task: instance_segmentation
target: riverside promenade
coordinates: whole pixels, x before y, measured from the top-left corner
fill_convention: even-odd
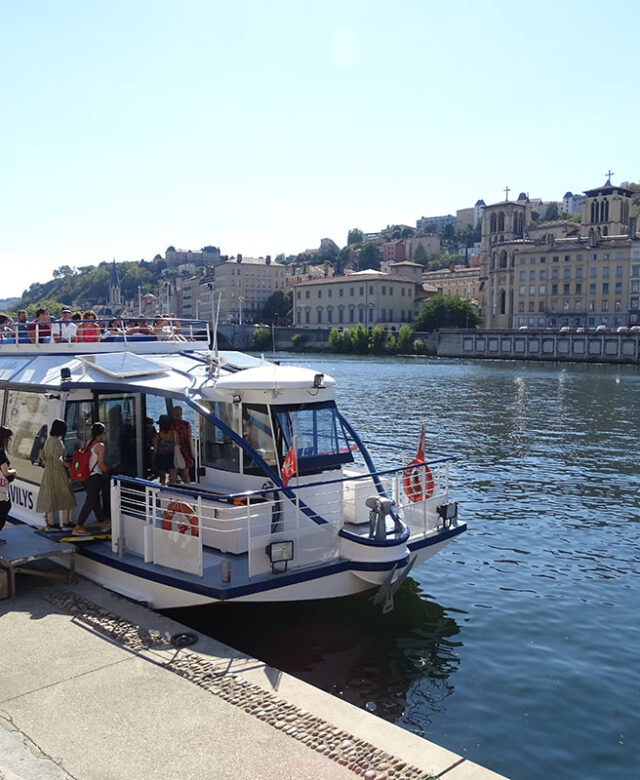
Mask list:
[[[178,649],[170,639],[189,630],[169,619],[81,579],[73,584],[47,584],[22,574],[16,598],[0,600],[0,780],[69,780],[196,778],[345,780],[359,776],[370,780],[442,777],[452,780],[498,780],[498,775],[201,634],[193,646]]]

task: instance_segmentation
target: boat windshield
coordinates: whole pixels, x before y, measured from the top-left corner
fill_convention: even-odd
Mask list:
[[[296,436],[296,444],[299,474],[303,474],[331,468],[339,468],[342,464],[353,462],[353,458],[344,427],[334,401],[312,404],[302,404],[273,407],[275,415],[276,435],[283,458],[289,452]]]

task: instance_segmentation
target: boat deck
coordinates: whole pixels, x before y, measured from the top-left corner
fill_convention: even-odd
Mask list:
[[[236,554],[224,553],[209,547],[203,547],[203,575],[177,570],[152,562],[145,562],[144,557],[128,552],[120,555],[112,550],[111,539],[95,538],[79,539],[71,542],[79,555],[98,562],[102,562],[116,569],[167,585],[220,600],[235,598],[249,593],[276,589],[285,585],[316,578],[319,574],[317,566],[300,566],[279,574],[259,574],[249,577],[249,562],[247,553]],[[338,557],[334,564],[322,566],[322,576],[351,568],[353,563]],[[34,534],[51,540],[68,538],[68,531],[53,535],[34,528]],[[223,582],[224,569],[228,566],[228,582]],[[59,543],[68,546],[67,542]]]

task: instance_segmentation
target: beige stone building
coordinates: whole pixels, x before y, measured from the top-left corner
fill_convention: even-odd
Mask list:
[[[441,253],[441,244],[439,235],[434,234],[410,239],[406,239],[406,259],[411,260],[414,256],[418,245],[422,245],[428,257]]]
[[[408,261],[393,263],[381,263],[381,270],[386,273],[392,276],[402,277],[406,280],[410,280],[419,285],[422,283],[423,266],[419,264]]]
[[[344,276],[308,281],[295,286],[293,300],[293,323],[296,327],[307,328],[354,327],[360,322],[367,328],[380,324],[390,330],[397,330],[401,325],[410,323],[416,314],[415,305],[416,292],[421,288],[413,280],[376,271],[367,270]]]
[[[482,258],[481,295],[484,324],[486,328],[549,327],[577,327],[592,328],[602,325],[612,328],[638,322],[640,311],[640,243],[631,191],[615,185],[608,179],[604,185],[585,192],[581,223],[557,222],[533,225],[531,221],[531,204],[525,195],[513,202],[505,201],[485,207],[482,229]]]
[[[214,268],[213,273],[203,278],[200,287],[200,299],[199,312],[202,319],[212,320],[213,309],[220,299],[219,321],[222,324],[237,323],[241,324],[252,322],[261,311],[269,297],[278,290],[285,292],[287,267],[282,264],[272,262],[270,258],[245,258],[239,256],[225,261]]]
[[[477,302],[479,297],[480,277],[480,267],[454,266],[450,268],[423,272],[422,277],[423,282],[435,288],[439,294],[456,295]]]
[[[474,206],[469,208],[460,209],[456,211],[456,226],[460,228],[466,225],[474,225],[475,210]]]

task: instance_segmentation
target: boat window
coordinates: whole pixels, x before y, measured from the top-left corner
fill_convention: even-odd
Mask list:
[[[70,459],[75,449],[83,446],[89,441],[91,428],[93,421],[93,401],[76,401],[67,403],[65,414],[65,419],[67,430],[64,440],[65,456]]]
[[[4,425],[13,431],[13,439],[10,445],[9,457],[12,467],[16,469],[21,479],[40,484],[43,471],[40,455],[41,450],[48,436],[48,423],[52,414],[49,400],[43,395],[33,393],[10,390],[7,393],[7,400]]]
[[[65,419],[67,426],[67,433],[64,441],[65,453],[69,458],[75,448],[89,444],[92,424],[97,421],[102,422],[106,430],[104,460],[109,469],[115,473],[130,476],[148,476],[148,463],[143,463],[143,450],[135,444],[142,438],[138,432],[138,423],[140,403],[139,397],[134,394],[120,394],[116,395],[100,395],[94,401],[72,401],[67,404]],[[139,468],[139,457],[143,467]]]
[[[136,398],[135,394],[124,394],[115,396],[109,395],[99,395],[98,400],[98,420],[104,424],[106,429],[105,446],[105,464],[115,473],[133,477],[138,475],[138,453],[141,449],[138,435],[138,416]]]
[[[268,464],[277,470],[277,461],[270,417],[266,405],[244,404],[242,412],[242,435],[245,440],[261,457]],[[244,473],[263,473],[263,469],[251,457],[248,453],[244,452]]]
[[[280,455],[283,459],[292,447],[294,435],[296,437],[298,466],[299,473],[303,474],[333,468],[339,468],[342,464],[353,462],[353,458],[346,433],[334,402],[330,402],[308,405],[291,405],[274,407],[275,417],[277,425],[276,435],[278,439]]]
[[[231,472],[239,472],[240,456],[240,447],[225,433],[206,418],[202,417],[200,437],[201,443],[201,461],[204,466]],[[206,406],[211,413],[223,423],[233,430],[238,432],[240,425],[240,408],[237,404],[207,401]]]

